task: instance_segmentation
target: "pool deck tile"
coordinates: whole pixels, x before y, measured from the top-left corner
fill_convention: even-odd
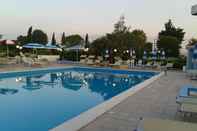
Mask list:
[[[97,119],[81,129],[78,131],[131,131],[135,129],[136,129],[140,117],[149,118],[156,118],[167,119],[178,120],[182,121],[183,119],[180,115],[177,115],[177,110],[178,106],[175,101],[177,93],[181,87],[182,86],[186,84],[192,84],[193,86],[197,86],[197,81],[193,81],[188,78],[185,73],[173,71],[169,72],[168,71],[168,75],[161,78],[139,92],[130,97],[99,117]],[[193,118],[189,117],[184,119],[184,121],[196,122],[197,124],[197,118]]]

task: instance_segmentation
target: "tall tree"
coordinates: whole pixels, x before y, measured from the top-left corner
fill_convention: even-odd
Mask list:
[[[89,43],[90,45],[89,40],[89,36],[90,35],[86,34],[85,39],[85,48],[89,48]]]
[[[145,46],[147,38],[147,37],[143,30],[141,30],[136,29],[135,31],[134,29],[131,33],[132,37],[133,48],[135,49],[137,58],[142,58],[143,53]]]
[[[65,32],[63,32],[61,40],[61,44],[64,45],[66,44],[66,41]]]
[[[146,44],[145,42],[144,50],[148,52],[151,52],[152,50],[153,43],[151,42],[147,42]]]
[[[27,36],[32,36],[32,30],[33,30],[32,26],[30,27],[29,28],[27,34]]]
[[[0,39],[2,39],[3,35],[1,33],[0,35]]]
[[[29,43],[33,42],[32,41],[32,30],[33,30],[32,26],[30,27],[29,28],[27,34],[26,42]]]
[[[159,49],[163,48],[161,47],[166,47],[166,45],[165,44],[169,45],[168,44],[170,43],[166,43],[160,41],[164,41],[164,38],[166,39],[170,39],[171,37],[171,40],[168,41],[172,41],[172,36],[173,37],[177,39],[173,41],[177,41],[175,43],[169,42],[172,44],[174,44],[170,46],[175,47],[167,50],[169,51],[166,50],[166,52],[172,52],[172,53],[168,53],[171,55],[175,57],[179,57],[176,55],[179,55],[179,50],[181,47],[181,45],[183,41],[185,33],[182,28],[176,27],[174,25],[172,21],[170,20],[166,23],[165,24],[165,29],[160,32],[159,31],[159,36],[157,44]],[[173,53],[173,52],[175,49],[176,51]],[[175,44],[177,44],[177,45],[173,45]],[[163,36],[167,36],[165,37]]]
[[[115,23],[114,28],[114,33],[119,33],[124,32],[122,33],[127,32],[130,30],[130,27],[127,27],[125,23],[126,23],[125,20],[125,19],[124,15],[122,15],[117,23]]]
[[[77,44],[82,44],[84,40],[80,35],[76,34],[75,35],[71,35],[66,37],[65,42],[67,47],[68,46],[69,47],[70,46],[79,45]]]
[[[55,33],[53,33],[52,38],[51,44],[54,45],[56,45],[56,42]]]
[[[48,42],[48,38],[47,34],[42,31],[42,30],[37,29],[33,31],[32,36],[32,42],[37,43],[43,44],[47,44]]]
[[[165,50],[167,56],[170,57],[177,57],[179,56],[179,52],[180,46],[179,48],[180,44],[179,46],[180,41],[175,37],[171,36],[160,36],[160,40],[159,38],[158,43],[160,49]]]
[[[114,31],[111,33],[106,34],[106,36],[99,38],[92,43],[91,46],[91,50],[93,50],[98,54],[100,53],[97,51],[103,52],[107,49],[113,52],[114,49],[116,49],[119,51],[113,54],[112,52],[112,55],[116,55],[122,57],[123,59],[126,54],[122,53],[130,49],[135,49],[136,53],[138,58],[142,57],[143,49],[144,49],[147,38],[146,35],[143,30],[135,30],[131,32],[130,31],[130,27],[127,26],[125,20],[124,16],[121,16],[119,21],[114,25]],[[127,56],[129,55],[128,53]],[[98,47],[98,51],[97,49]]]
[[[172,21],[173,20],[169,20],[166,24],[165,22],[165,29],[160,32],[159,33],[159,37],[162,36],[170,36],[178,38],[176,39],[179,40],[181,44],[182,40],[183,41],[185,33],[182,28],[176,27],[175,26]]]

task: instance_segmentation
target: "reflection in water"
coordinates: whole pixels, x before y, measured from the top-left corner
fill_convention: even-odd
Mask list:
[[[4,88],[0,88],[0,94],[5,95],[11,95],[17,93],[19,91],[16,89],[12,89]]]
[[[113,74],[109,73],[89,72],[85,72],[69,71],[71,72],[51,73],[51,74],[28,77],[26,77],[24,81],[20,78],[17,79],[17,82],[22,82],[26,84],[21,87],[23,88],[30,91],[35,90],[37,90],[47,86],[48,87],[56,88],[60,86],[58,86],[59,83],[63,88],[75,91],[77,91],[83,88],[85,88],[89,90],[102,96],[104,100],[106,100],[118,94],[123,91],[124,91],[133,86],[151,77],[153,75],[142,74],[144,73],[130,74]]]

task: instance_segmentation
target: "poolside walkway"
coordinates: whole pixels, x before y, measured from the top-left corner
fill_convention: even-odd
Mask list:
[[[192,85],[197,86],[197,81],[193,81],[188,78],[187,78],[185,73],[177,72],[173,71],[175,72],[168,72],[168,75],[163,77],[150,85],[139,92],[130,97],[109,111],[105,113],[94,121],[85,127],[79,130],[82,131],[133,131],[137,126],[140,117],[151,118],[174,119],[183,121],[183,118],[178,114],[176,114],[177,110],[177,105],[175,101],[176,96],[181,86],[187,84],[191,83]],[[193,119],[189,117],[184,119],[185,121],[197,122],[197,118]]]

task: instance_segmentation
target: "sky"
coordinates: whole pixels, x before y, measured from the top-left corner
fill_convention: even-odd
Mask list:
[[[31,26],[35,29],[41,29],[51,36],[52,32],[55,32],[57,37],[60,38],[63,31],[66,35],[75,34],[79,34],[83,36],[88,33],[92,39],[94,39],[105,34],[113,31],[113,26],[118,20],[121,15],[124,15],[126,19],[126,24],[132,28],[130,29],[142,29],[147,35],[149,41],[152,41],[157,38],[158,32],[164,28],[164,23],[168,21],[168,19],[172,19],[177,27],[182,27],[186,33],[185,39],[187,40],[193,37],[197,37],[197,16],[192,16],[190,12],[191,12],[191,5],[197,4],[197,0],[0,0],[0,34],[4,35],[3,39],[16,39],[20,35],[25,35],[29,27]]]

